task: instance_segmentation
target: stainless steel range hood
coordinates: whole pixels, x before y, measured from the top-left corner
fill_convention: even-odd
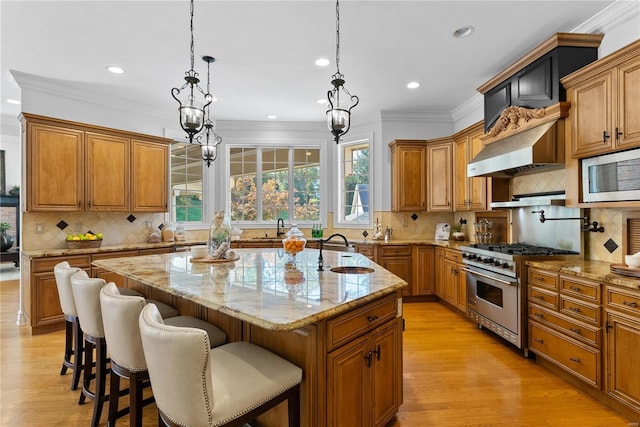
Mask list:
[[[510,177],[520,174],[531,173],[547,169],[564,167],[564,119],[558,119],[504,138],[489,144],[483,148],[477,156],[467,165],[467,176],[472,177]]]

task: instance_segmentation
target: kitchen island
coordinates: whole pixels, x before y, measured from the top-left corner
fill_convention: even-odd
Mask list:
[[[126,277],[125,286],[139,290],[148,297],[174,305],[184,315],[192,315],[216,324],[226,332],[230,341],[248,341],[267,348],[301,367],[304,373],[301,389],[301,422],[303,426],[336,426],[341,425],[382,426],[393,417],[402,401],[402,308],[401,289],[407,283],[359,253],[324,251],[325,271],[317,272],[318,249],[307,249],[298,254],[294,262],[280,249],[238,249],[236,261],[213,263],[193,262],[190,253],[162,254],[94,261],[93,265]],[[286,407],[282,404],[260,419],[261,425],[284,426]],[[331,268],[344,266],[374,269],[371,273],[361,274],[334,273]]]

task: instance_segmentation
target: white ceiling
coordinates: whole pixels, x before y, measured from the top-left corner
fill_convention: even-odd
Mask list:
[[[340,68],[350,92],[360,97],[360,105],[353,111],[355,116],[391,110],[449,113],[475,95],[478,87],[556,32],[570,32],[614,2],[609,0],[533,1],[366,1],[344,0],[340,3],[341,41]],[[177,117],[177,104],[170,94],[170,88],[182,85],[185,71],[189,68],[189,1],[2,1],[0,5],[1,27],[2,114],[17,115],[21,107],[8,104],[6,98],[20,99],[19,87],[11,81],[10,70],[57,80],[48,83],[76,87],[92,99],[107,94],[132,100],[141,108]],[[217,120],[265,120],[271,114],[278,116],[278,121],[324,121],[326,106],[315,103],[318,98],[325,98],[335,66],[335,2],[331,0],[310,1],[227,1],[196,0],[194,24],[196,69],[206,81],[206,67],[200,56],[209,54],[217,59],[212,68],[212,92],[218,99],[212,111]],[[459,40],[451,34],[464,25],[475,26],[475,34]],[[124,75],[113,75],[104,68],[112,63],[127,70]],[[320,57],[330,58],[331,64],[324,68],[317,67],[313,61]],[[420,89],[408,90],[405,85],[412,80],[422,82]]]

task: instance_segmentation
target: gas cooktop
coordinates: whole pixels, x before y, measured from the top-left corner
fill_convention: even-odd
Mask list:
[[[565,255],[579,255],[578,252],[541,246],[532,245],[520,243],[507,244],[491,243],[475,243],[469,245],[468,248],[476,248],[484,251],[495,252],[512,255],[529,256],[542,256]]]

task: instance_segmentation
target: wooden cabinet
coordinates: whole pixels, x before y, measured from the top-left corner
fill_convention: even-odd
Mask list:
[[[409,211],[423,211],[427,209],[426,200],[427,173],[426,171],[427,163],[426,159],[427,155],[426,141],[422,140],[394,140],[389,144],[391,151],[391,210],[396,212]]]
[[[442,211],[453,211],[453,206],[452,201],[453,197],[452,184],[452,145],[450,139],[446,139],[442,142],[430,141],[427,147],[427,210],[431,212]]]
[[[435,250],[433,246],[422,246],[418,245],[413,248],[413,272],[412,276],[413,280],[411,284],[410,284],[412,296],[418,296],[435,295],[436,271]]]
[[[444,299],[444,295],[445,283],[447,280],[446,274],[445,257],[445,249],[442,247],[435,247],[434,251],[435,265],[435,293],[438,298]]]
[[[562,83],[567,90],[567,99],[572,105],[570,115],[571,129],[570,133],[572,158],[581,158],[640,146],[640,100],[637,95],[640,91],[640,40],[614,53],[585,67],[563,79]]]
[[[483,135],[483,130],[482,121],[454,135],[454,150],[454,211],[487,210],[487,184],[488,178],[482,177],[467,177],[467,164],[483,149],[483,144],[481,138]]]
[[[452,306],[465,313],[467,308],[466,285],[466,274],[462,269],[464,266],[462,259],[461,252],[455,249],[435,247],[435,257],[436,265],[435,269],[436,275],[436,295],[443,300]]]
[[[605,377],[605,392],[614,399],[638,413],[640,409],[640,362],[638,355],[640,351],[640,291],[606,285],[605,292],[606,327],[607,332],[605,362],[607,373]]]
[[[409,285],[403,288],[403,296],[411,295],[412,273],[412,253],[411,246],[407,245],[379,245],[377,248],[376,262],[389,271],[398,276],[407,282]]]
[[[600,389],[602,384],[602,362],[601,297],[601,284],[593,281],[530,267],[527,274],[529,321],[529,346],[531,351],[554,364],[594,388]]]
[[[355,249],[355,252],[363,255],[375,262],[375,246],[371,245],[357,244],[354,245]]]
[[[26,169],[23,175],[23,186],[26,190],[26,210],[35,212],[66,211],[117,211],[162,212],[167,211],[168,177],[168,139],[132,133],[23,113],[24,139],[23,145],[26,161]]]
[[[65,318],[60,306],[59,297],[55,276],[53,270],[58,263],[66,260],[73,267],[78,267],[90,273],[90,267],[91,259],[90,255],[78,255],[74,256],[34,259],[22,264],[22,268],[28,270],[22,272],[24,282],[25,274],[29,276],[29,289],[24,291],[24,307],[27,324],[31,326],[32,334],[44,333],[64,327]]]
[[[126,287],[126,278],[116,273],[97,267],[91,266],[91,277],[103,278],[107,282],[114,282],[119,287]],[[91,261],[106,259],[126,257],[139,256],[139,250],[131,250],[129,251],[107,252],[103,253],[93,254]]]
[[[370,305],[327,321],[328,338],[327,371],[327,426],[384,426],[398,410],[402,398],[401,383],[402,364],[401,355],[401,319],[397,317],[397,302],[393,294]]]

